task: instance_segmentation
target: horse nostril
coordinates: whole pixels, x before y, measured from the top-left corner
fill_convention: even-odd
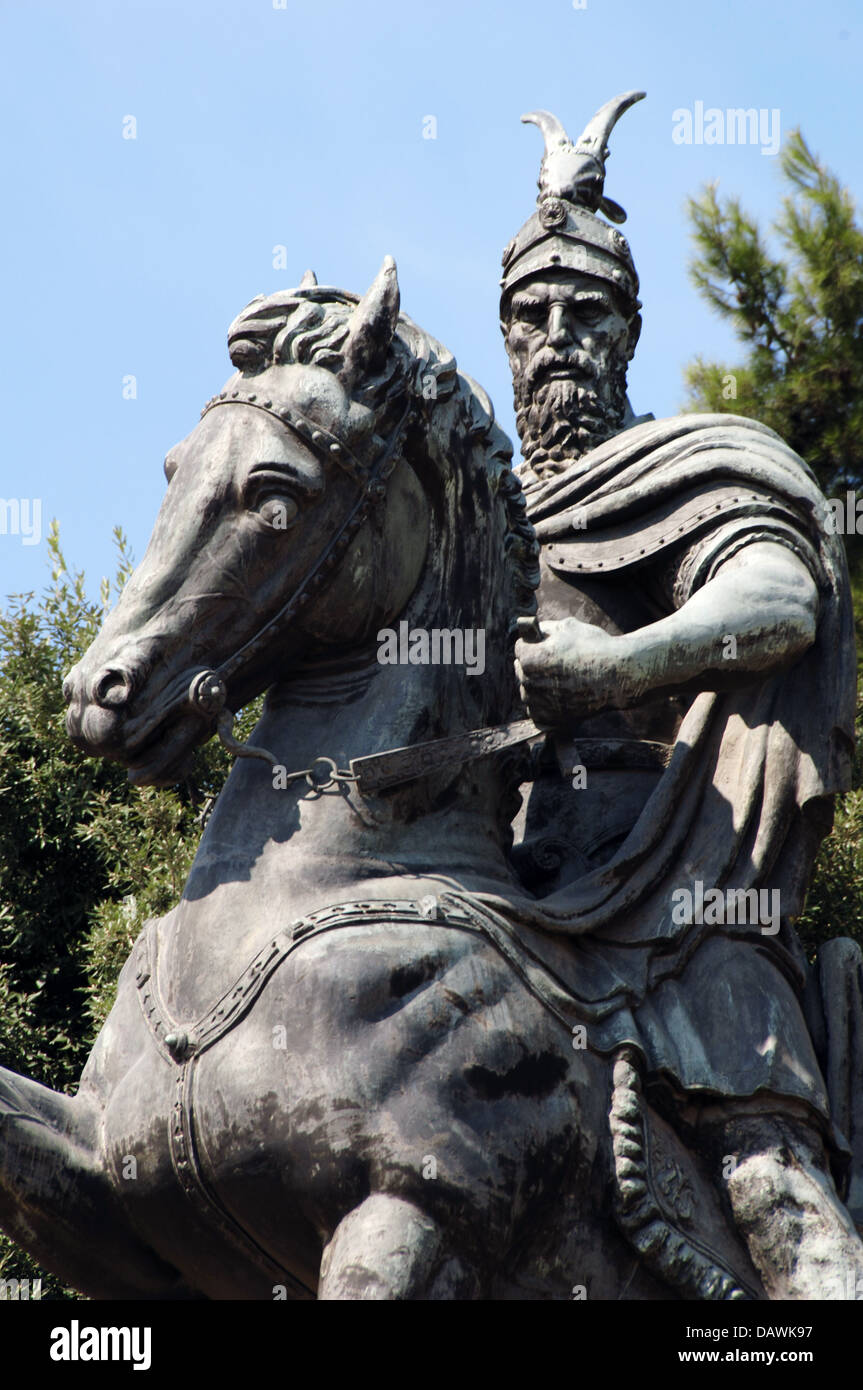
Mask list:
[[[93,698],[98,705],[107,708],[117,708],[127,703],[131,695],[131,682],[126,674],[113,668],[104,672],[93,685]]]

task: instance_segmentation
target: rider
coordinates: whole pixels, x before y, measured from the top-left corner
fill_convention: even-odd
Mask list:
[[[528,712],[551,736],[516,827],[516,862],[536,897],[531,923],[566,939],[573,963],[569,976],[593,1048],[607,1055],[626,1045],[639,1060],[648,1095],[710,1164],[771,1298],[863,1297],[863,1246],[828,1174],[842,1183],[849,1157],[848,1116],[825,1082],[824,1009],[791,923],[802,909],[815,854],[832,821],[832,794],[849,786],[855,691],[852,613],[842,544],[826,530],[824,500],[805,464],[767,427],[732,415],[634,416],[626,394],[626,372],[640,332],[638,281],[628,244],[596,211],[625,220],[603,189],[607,137],[620,114],[644,93],[630,93],[606,104],[574,145],[551,114],[532,113],[546,139],[537,209],[504,251],[501,311],[524,461],[519,471],[542,552],[538,627],[516,645],[517,671]],[[760,910],[765,901],[782,905],[774,917]]]

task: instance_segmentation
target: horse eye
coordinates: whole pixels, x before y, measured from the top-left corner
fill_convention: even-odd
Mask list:
[[[284,496],[267,498],[257,509],[257,515],[265,522],[275,530],[286,530],[293,524],[297,517],[299,509],[297,504],[292,498]]]

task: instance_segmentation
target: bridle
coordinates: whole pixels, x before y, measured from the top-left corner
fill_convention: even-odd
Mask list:
[[[312,422],[286,406],[274,408],[272,398],[261,399],[256,392],[235,391],[221,393],[210,400],[201,412],[201,418],[212,409],[235,404],[259,410],[271,416],[326,460],[334,461],[358,487],[357,495],[336,530],[283,606],[241,646],[215,668],[207,668],[194,675],[184,700],[192,709],[208,718],[217,718],[216,731],[221,741],[236,755],[262,758],[277,766],[277,760],[267,750],[238,742],[231,734],[235,716],[226,706],[228,680],[241,667],[254,657],[295,618],[297,614],[321,589],[373,507],[385,499],[387,481],[396,466],[398,448],[412,405],[410,398],[383,451],[369,466],[365,466],[344,441],[316,422]]]
[[[398,448],[413,404],[410,398],[382,453],[367,467],[337,435],[285,406],[275,407],[272,399],[237,390],[213,397],[202,410],[201,417],[217,407],[238,404],[265,412],[326,459],[334,461],[357,484],[357,495],[338,527],[285,604],[242,645],[216,667],[202,669],[193,678],[185,694],[177,702],[177,708],[189,707],[207,720],[216,720],[215,731],[222,743],[233,755],[261,759],[280,769],[279,759],[262,747],[238,741],[232,732],[236,715],[226,707],[229,678],[287,626],[323,586],[372,508],[385,499],[387,482],[398,461]],[[369,795],[447,766],[473,760],[544,735],[531,719],[523,719],[350,760],[350,770],[340,770],[331,758],[317,757],[310,767],[285,774],[285,784],[303,778],[319,793],[341,783],[355,783],[360,791]],[[519,618],[520,636],[538,639],[540,635],[534,618]]]

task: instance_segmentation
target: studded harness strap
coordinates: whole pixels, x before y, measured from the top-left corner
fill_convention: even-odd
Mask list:
[[[283,1284],[297,1300],[313,1300],[316,1293],[283,1267],[256,1240],[226,1206],[216,1190],[212,1174],[205,1174],[196,1135],[194,1108],[195,1068],[199,1058],[246,1016],[279,966],[303,941],[326,932],[357,926],[430,922],[482,936],[507,962],[527,989],[570,1034],[579,1017],[565,984],[522,942],[507,919],[468,893],[449,891],[417,900],[374,900],[340,903],[308,914],[271,938],[214,1007],[192,1025],[179,1025],[167,1011],[158,986],[157,919],[148,921],[133,952],[141,1010],[160,1053],[177,1070],[175,1098],[167,1124],[173,1173],[199,1217],[217,1231],[232,1250],[276,1285]],[[758,1297],[746,1280],[709,1246],[684,1233],[654,1201],[655,1180],[648,1163],[647,1117],[639,1094],[621,1091],[623,1063],[627,1078],[639,1064],[633,1049],[625,1045],[615,1053],[614,1092],[610,1122],[615,1154],[614,1177],[618,1220],[643,1259],[685,1297],[714,1300]],[[637,1164],[621,1156],[629,1154],[638,1159]]]
[[[245,1261],[249,1262],[275,1285],[284,1285],[297,1300],[312,1301],[316,1294],[274,1259],[234,1217],[217,1195],[203,1171],[196,1143],[193,1115],[194,1064],[203,1049],[198,1043],[190,1045],[188,1034],[172,1021],[160,994],[157,971],[157,940],[155,930],[158,919],[150,919],[136,945],[133,956],[139,1002],[150,1031],[162,1056],[178,1067],[175,1085],[175,1095],[168,1122],[168,1141],[172,1167],[181,1188],[198,1216],[210,1227],[214,1227],[227,1245]],[[245,996],[249,1008],[283,955],[273,959],[275,953],[271,950],[259,953],[233,991]],[[246,1011],[228,1010],[222,1033]],[[218,1006],[208,1018],[215,1033],[210,1042],[220,1035],[216,1021]]]

